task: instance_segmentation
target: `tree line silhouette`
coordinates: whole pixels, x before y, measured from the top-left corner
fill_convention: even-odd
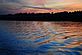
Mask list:
[[[50,13],[20,13],[12,14],[4,15],[0,15],[0,20],[17,20],[22,21],[20,20],[25,21],[82,21],[82,11],[77,11],[71,12],[63,11],[65,12],[53,13],[54,12]]]

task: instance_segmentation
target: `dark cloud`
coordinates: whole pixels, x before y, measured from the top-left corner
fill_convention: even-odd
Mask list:
[[[17,11],[15,10],[20,10],[20,6],[21,7],[19,2],[18,4],[18,0],[0,0],[0,14],[3,14],[14,13]]]
[[[21,1],[17,0],[0,0],[0,3],[3,3],[14,2],[12,3],[16,2],[16,3]]]
[[[20,1],[21,0],[0,0],[0,14],[3,14],[14,13],[17,11],[15,10],[20,10],[20,6],[21,8],[20,4],[21,6]]]
[[[0,11],[0,15],[5,14],[11,14],[12,12],[11,10],[11,12],[8,10],[4,10],[4,9]]]

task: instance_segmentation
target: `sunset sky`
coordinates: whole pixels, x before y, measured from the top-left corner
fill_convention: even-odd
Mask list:
[[[41,13],[54,12],[58,12],[67,11],[71,11],[82,10],[82,0],[0,0],[0,14],[6,14],[13,13],[11,14],[15,13],[19,13],[20,12],[25,13],[23,12],[32,13]]]

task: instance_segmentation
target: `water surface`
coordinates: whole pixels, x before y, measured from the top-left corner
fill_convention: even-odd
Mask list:
[[[10,54],[15,55],[82,55],[81,51],[82,53],[82,23],[78,22],[50,22],[34,21],[0,21],[0,38],[1,36],[0,41],[0,55],[12,55]]]

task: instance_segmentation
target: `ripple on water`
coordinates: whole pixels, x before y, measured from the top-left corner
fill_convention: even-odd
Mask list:
[[[0,38],[0,48],[5,50],[2,51],[4,52],[0,51],[0,55],[5,55],[9,54],[8,55],[12,53],[14,55],[18,55],[16,54],[21,55],[82,55],[81,51],[82,53],[82,23],[78,22],[42,22],[38,21],[40,22],[30,21],[0,21],[0,36],[4,38]],[[8,51],[11,53],[7,53]],[[7,48],[9,49],[4,49]],[[8,50],[12,50],[10,51]],[[10,47],[12,48],[9,48]]]

